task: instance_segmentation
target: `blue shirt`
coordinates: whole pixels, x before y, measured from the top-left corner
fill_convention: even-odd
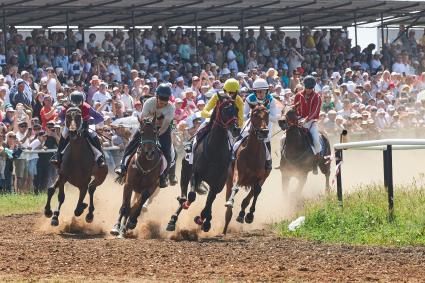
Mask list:
[[[251,105],[256,105],[259,103],[261,103],[265,105],[268,110],[270,110],[270,106],[273,99],[275,99],[270,95],[272,94],[267,94],[263,100],[258,100],[258,99],[255,93],[251,93],[246,99],[247,102]]]

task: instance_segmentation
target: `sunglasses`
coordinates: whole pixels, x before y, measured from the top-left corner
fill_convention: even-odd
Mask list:
[[[25,124],[23,124],[18,126],[21,128],[26,128],[29,126]]]

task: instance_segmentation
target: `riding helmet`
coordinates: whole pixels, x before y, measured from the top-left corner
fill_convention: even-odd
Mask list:
[[[312,76],[307,76],[305,77],[303,82],[306,89],[314,89],[315,85],[316,85],[316,81],[314,77]]]
[[[85,95],[81,92],[77,91],[75,91],[70,94],[70,99],[71,103],[75,105],[79,105],[83,103],[85,99]]]
[[[161,83],[156,89],[156,95],[160,97],[165,99],[169,99],[172,93],[172,91],[169,85],[165,83]]]
[[[252,89],[255,90],[265,90],[269,89],[269,85],[265,79],[259,78],[254,81]]]
[[[240,89],[240,87],[239,83],[236,79],[232,78],[225,80],[225,82],[223,88],[224,91],[228,93],[239,93]]]

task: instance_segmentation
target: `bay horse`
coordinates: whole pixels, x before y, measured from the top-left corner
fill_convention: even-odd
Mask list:
[[[263,104],[259,104],[251,110],[249,124],[250,122],[249,134],[241,143],[236,152],[236,161],[230,166],[230,170],[227,182],[227,186],[226,197],[227,201],[225,205],[226,207],[225,225],[222,233],[225,235],[233,213],[232,210],[235,196],[241,186],[249,189],[248,195],[243,199],[240,212],[237,221],[241,223],[252,223],[254,218],[255,206],[263,185],[266,179],[270,175],[270,170],[266,170],[266,166],[267,154],[264,141],[268,137],[269,131],[268,127],[269,121],[269,111]],[[249,212],[245,217],[245,210],[253,197],[253,201]]]
[[[217,194],[221,192],[226,182],[230,164],[232,152],[231,143],[228,133],[229,129],[233,137],[237,137],[240,133],[237,122],[237,108],[233,99],[220,96],[209,123],[205,128],[210,129],[194,148],[193,165],[191,165],[183,158],[180,182],[181,182],[181,194],[178,198],[179,206],[176,212],[171,217],[166,229],[168,231],[174,231],[178,217],[182,210],[188,208],[196,200],[196,192],[200,191],[201,181],[206,183],[210,186],[205,206],[200,215],[195,217],[195,223],[201,226],[204,232],[210,231],[212,215],[211,208]],[[188,187],[190,181],[191,188],[188,194]]]
[[[159,147],[158,136],[158,132],[156,126],[156,117],[151,118],[146,118],[139,120],[140,126],[141,141],[136,152],[132,157],[129,163],[126,175],[123,193],[122,205],[119,211],[119,216],[117,221],[111,230],[110,233],[121,238],[125,238],[127,230],[133,230],[137,225],[137,219],[141,214],[143,206],[150,197],[152,197],[159,186],[159,182],[161,171],[162,153]],[[134,192],[133,204],[131,201]]]
[[[322,153],[318,161],[317,161],[312,149],[312,143],[310,134],[307,129],[303,128],[299,123],[299,119],[294,108],[296,107],[285,107],[282,112],[283,119],[278,122],[282,130],[286,131],[286,136],[281,154],[280,166],[283,190],[286,194],[289,184],[290,177],[296,177],[298,180],[298,185],[297,190],[301,192],[306,182],[308,173],[313,170],[313,167],[316,161],[317,165],[326,178],[326,192],[328,193],[330,189],[329,181],[331,165],[328,158],[331,154],[331,150],[328,138],[326,136],[323,132],[320,132],[320,138],[322,141]]]
[[[97,187],[103,183],[107,175],[108,171],[107,165],[99,167],[95,161],[95,157],[90,145],[85,136],[86,134],[82,128],[82,111],[77,107],[71,107],[66,110],[65,121],[66,125],[69,131],[69,143],[65,149],[60,167],[58,170],[58,176],[53,186],[48,188],[47,197],[47,202],[44,211],[45,216],[49,218],[52,217],[51,222],[52,226],[59,226],[59,216],[61,207],[65,199],[64,184],[68,182],[79,189],[79,197],[77,205],[74,211],[75,216],[81,216],[85,209],[87,208],[87,204],[83,202],[88,190],[90,198],[89,211],[85,218],[86,222],[91,223],[94,217],[94,193]],[[52,214],[51,205],[51,199],[57,188],[59,188],[57,209]]]

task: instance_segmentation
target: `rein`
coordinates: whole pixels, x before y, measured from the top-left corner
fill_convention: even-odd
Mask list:
[[[150,173],[160,165],[161,161],[161,154],[159,154],[159,157],[156,163],[152,167],[148,169],[144,169],[141,164],[139,160],[139,150],[137,150],[135,154],[135,163],[137,168],[141,171],[143,175],[147,175]],[[143,136],[139,145],[139,148],[146,144],[153,144],[155,147],[155,151],[157,152],[159,151],[158,144],[158,140],[156,136],[156,139],[143,139]]]
[[[224,129],[228,129],[229,125],[235,121],[236,119],[237,121],[237,117],[234,117],[230,119],[226,122],[223,122],[221,115],[221,111],[219,111],[223,104],[228,103],[226,104],[230,103],[226,101],[224,102],[220,102],[219,100],[216,107],[217,109],[216,114],[216,118],[215,118],[213,123],[213,127],[217,124],[223,128]]]

